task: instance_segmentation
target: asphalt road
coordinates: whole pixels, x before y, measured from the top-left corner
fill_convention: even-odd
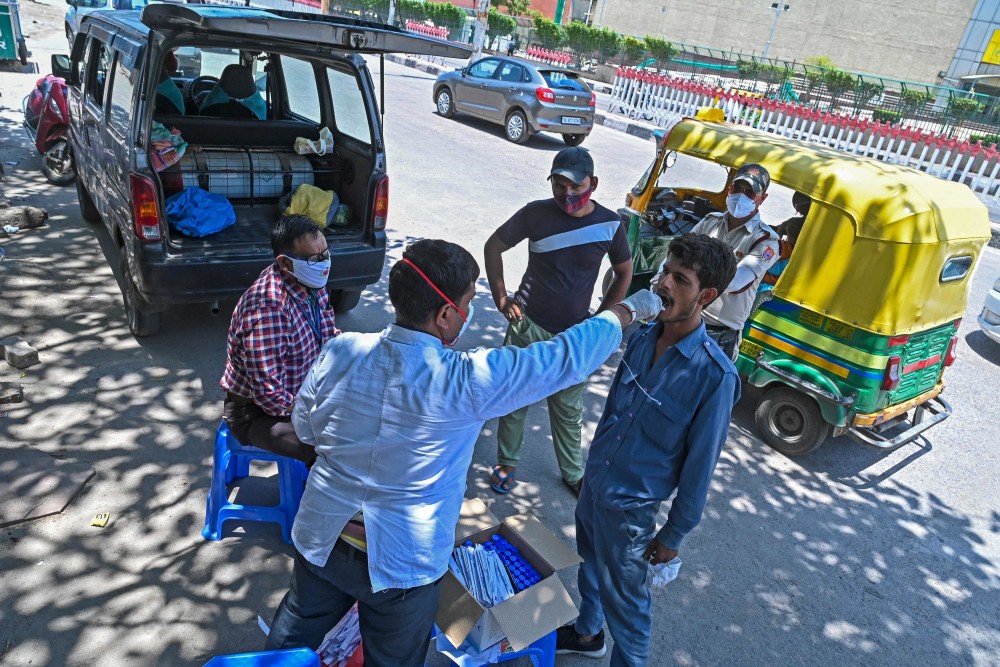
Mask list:
[[[213,655],[256,649],[262,645],[256,614],[269,618],[287,587],[292,554],[272,525],[247,524],[219,543],[201,539],[213,435],[219,421],[226,327],[233,303],[218,316],[199,306],[172,309],[159,336],[138,341],[128,333],[115,277],[103,253],[116,253],[102,229],[81,221],[73,189],[46,185],[10,107],[33,85],[34,76],[1,74],[0,159],[20,161],[8,170],[7,195],[50,210],[49,226],[2,240],[8,256],[0,265],[0,337],[17,333],[39,348],[42,362],[23,374],[0,365],[0,380],[24,382],[27,402],[0,412],[0,450],[12,454],[25,448],[92,465],[98,473],[62,514],[0,530],[0,665],[199,665]],[[744,392],[701,524],[683,545],[681,578],[654,594],[654,665],[827,665],[838,662],[890,667],[899,664],[986,665],[999,664],[1000,521],[995,428],[1000,382],[1000,350],[979,331],[975,318],[986,291],[1000,272],[1000,254],[989,250],[977,272],[947,395],[957,411],[925,440],[887,455],[840,439],[793,461],[770,451],[752,434],[753,391]],[[544,176],[562,141],[542,136],[521,147],[504,141],[501,128],[468,118],[442,119],[433,113],[428,75],[387,63],[385,113],[390,175],[390,264],[410,239],[438,236],[466,245],[481,262],[484,239],[524,202],[550,195]],[[499,517],[528,512],[572,543],[574,498],[559,482],[543,405],[529,411],[528,438],[516,488],[504,498],[490,492],[486,477],[495,457],[495,421],[487,424],[476,447],[466,495],[484,498]],[[595,199],[616,208],[652,158],[652,143],[599,127],[585,144],[594,154],[600,180]],[[337,319],[343,330],[378,331],[392,319],[383,281],[366,293],[359,308]],[[497,345],[506,325],[493,307],[483,278],[474,321],[461,346]],[[614,363],[596,372],[585,395],[585,443],[597,424]],[[764,207],[769,220],[788,213],[788,192],[776,191]],[[520,247],[506,260],[509,282],[516,282],[527,258]],[[112,520],[104,530],[89,526],[93,513],[110,511]],[[249,484],[241,493],[252,499],[271,492],[268,484]],[[567,667],[607,663],[568,656],[557,664]],[[682,161],[677,167],[696,179],[701,169]],[[575,577],[568,571],[563,578],[575,595]]]

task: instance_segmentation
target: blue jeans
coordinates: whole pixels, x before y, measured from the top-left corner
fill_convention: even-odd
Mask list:
[[[605,621],[615,643],[610,662],[611,667],[639,667],[648,663],[650,652],[651,614],[651,594],[646,582],[647,563],[642,559],[646,548],[655,535],[656,506],[626,510],[604,507],[595,503],[585,479],[576,511],[577,551],[583,559],[578,575],[578,585],[581,596],[580,615],[575,624],[576,632],[585,635],[595,635],[600,632]]]
[[[390,589],[373,593],[365,554],[352,548],[345,551],[335,547],[323,568],[310,563],[296,551],[290,589],[275,612],[265,650],[304,647],[317,649],[325,635],[357,601],[359,608],[359,621],[366,667],[422,667],[427,653],[440,591],[440,581],[411,589]]]

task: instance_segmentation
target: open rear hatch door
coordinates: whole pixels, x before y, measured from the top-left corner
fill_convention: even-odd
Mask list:
[[[263,40],[275,42],[310,43],[322,51],[328,49],[366,54],[404,53],[468,59],[473,51],[466,46],[432,38],[411,34],[393,26],[326,15],[267,9],[231,7],[182,5],[163,3],[146,5],[141,14],[141,21],[152,30],[166,34],[195,33],[241,37],[250,44]]]

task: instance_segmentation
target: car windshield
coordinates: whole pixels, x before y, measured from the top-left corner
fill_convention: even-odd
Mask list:
[[[584,83],[576,74],[560,71],[539,71],[551,89],[554,88],[585,92],[589,90]]]

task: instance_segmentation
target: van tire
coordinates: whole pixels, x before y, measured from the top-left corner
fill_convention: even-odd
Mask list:
[[[789,457],[803,456],[817,449],[830,435],[831,426],[823,417],[818,405],[815,400],[790,387],[782,385],[766,391],[758,402],[755,412],[755,422],[763,440],[772,448]]]
[[[525,115],[522,111],[516,109],[508,114],[504,126],[506,138],[510,141],[517,144],[523,144],[527,142],[531,135],[531,130]]]
[[[76,187],[81,215],[84,220],[91,223],[96,223],[102,221],[99,212],[91,197],[82,183],[81,179],[76,179]]]
[[[359,305],[362,292],[362,290],[330,290],[330,303],[335,313],[338,314],[346,313]]]
[[[130,271],[126,252],[124,247],[120,247],[119,267],[121,275],[123,299],[128,326],[131,333],[138,338],[157,334],[160,327],[160,313],[153,310],[152,306],[143,300],[139,295]]]

